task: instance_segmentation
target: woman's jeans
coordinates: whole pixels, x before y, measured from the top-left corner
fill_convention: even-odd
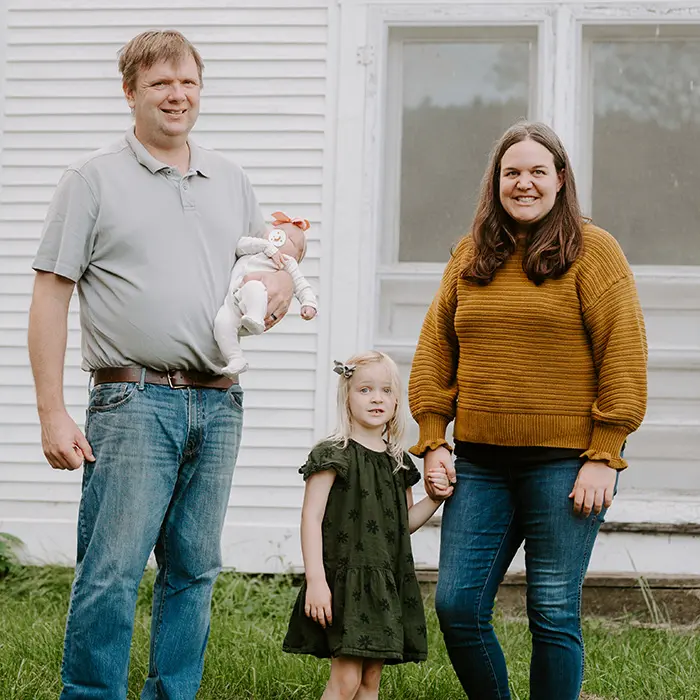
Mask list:
[[[79,513],[77,563],[67,622],[62,673],[64,687],[60,700],[122,700],[126,699],[129,656],[138,587],[151,551],[155,550],[158,569],[153,592],[149,674],[141,697],[145,700],[194,700],[201,680],[204,652],[208,637],[212,588],[221,567],[220,541],[241,434],[242,416],[242,390],[236,384],[227,391],[214,389],[177,389],[153,384],[113,383],[97,385],[91,392],[85,431],[97,461],[84,464],[83,487]]]
[[[469,700],[510,700],[505,660],[491,623],[495,596],[508,567],[521,543],[525,542],[527,589],[527,610],[533,645],[530,674],[530,700],[577,700],[581,689],[584,657],[580,617],[581,588],[593,547],[604,513],[584,519],[572,513],[573,500],[568,498],[582,463],[581,459],[563,459],[527,466],[480,466],[459,457],[456,461],[457,483],[454,495],[445,502],[442,523],[439,574],[435,605],[451,662]]]

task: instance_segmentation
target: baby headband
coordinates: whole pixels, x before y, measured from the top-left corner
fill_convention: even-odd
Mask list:
[[[273,222],[273,226],[277,226],[286,223],[292,224],[298,227],[303,231],[305,231],[310,228],[310,224],[307,219],[297,218],[292,219],[282,211],[272,212],[272,216],[276,218]]]
[[[334,372],[347,379],[351,378],[351,377],[356,369],[356,365],[347,365],[343,363],[338,361],[334,361],[334,365],[333,372]]]

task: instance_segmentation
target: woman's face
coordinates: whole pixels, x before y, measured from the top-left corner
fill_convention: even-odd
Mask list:
[[[542,219],[552,210],[558,193],[564,183],[564,174],[556,170],[552,153],[546,147],[535,141],[527,139],[511,146],[504,154],[501,160],[499,191],[500,201],[505,210],[522,229]]]

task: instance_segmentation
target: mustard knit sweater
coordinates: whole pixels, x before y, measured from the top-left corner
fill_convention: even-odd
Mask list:
[[[509,446],[543,446],[582,449],[582,457],[604,461],[618,470],[628,466],[619,454],[627,436],[639,427],[646,410],[646,371],[647,349],[644,324],[632,273],[618,242],[607,232],[589,224],[584,225],[584,251],[563,277],[535,286],[522,269],[524,242],[497,272],[491,284],[479,286],[461,279],[460,275],[473,248],[470,235],[459,244],[445,270],[439,290],[425,318],[413,362],[409,384],[409,405],[420,430],[419,442],[410,451],[418,456],[441,445],[449,446],[444,438],[447,426],[453,419],[455,440]]]

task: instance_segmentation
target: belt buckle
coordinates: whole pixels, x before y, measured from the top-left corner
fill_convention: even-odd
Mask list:
[[[166,374],[167,374],[168,384],[171,389],[186,389],[191,385],[185,384],[173,384],[173,375],[179,370],[168,370]]]

